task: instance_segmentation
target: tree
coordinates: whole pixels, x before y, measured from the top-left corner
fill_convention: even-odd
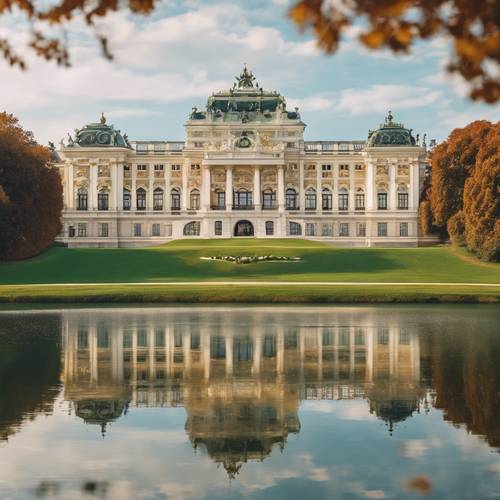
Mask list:
[[[31,132],[23,130],[15,116],[0,112],[0,259],[22,259],[36,255],[53,243],[55,237],[61,229],[60,219],[62,208],[62,185],[58,171],[50,163],[52,154],[49,149],[36,143]]]
[[[498,3],[493,0],[358,0],[297,0],[288,13],[299,28],[313,30],[320,47],[328,53],[334,53],[341,42],[342,35],[350,26],[365,26],[359,36],[360,42],[371,49],[388,48],[395,52],[408,52],[417,40],[442,36],[453,42],[453,54],[447,70],[460,75],[470,84],[470,98],[493,103],[500,100],[500,80],[496,72],[500,63],[500,17],[498,13]],[[69,50],[65,41],[64,33],[53,37],[46,34],[48,27],[66,27],[73,18],[82,17],[90,28],[95,28],[95,21],[113,11],[124,9],[137,14],[150,14],[155,8],[157,0],[128,0],[122,3],[115,0],[55,0],[49,3],[32,0],[10,0],[0,3],[0,17],[16,8],[25,14],[31,27],[29,47],[39,56],[66,66],[70,64]],[[0,51],[10,64],[25,68],[25,60],[6,38],[0,38]],[[96,34],[105,56],[111,58],[106,35]]]
[[[500,261],[500,121],[491,128],[491,129],[484,141],[477,156],[476,164],[472,173],[465,183],[463,209],[464,229],[465,241],[469,249],[485,260]]]

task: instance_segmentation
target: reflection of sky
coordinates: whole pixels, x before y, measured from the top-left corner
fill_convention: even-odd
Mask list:
[[[68,403],[58,400],[53,416],[38,416],[0,448],[0,498],[27,498],[42,481],[59,483],[61,499],[80,498],[82,483],[91,480],[107,485],[107,497],[125,499],[148,498],[222,498],[243,496],[253,498],[347,498],[351,497],[386,498],[415,497],[415,492],[405,492],[405,481],[416,476],[427,476],[434,484],[430,498],[482,498],[500,495],[500,456],[481,439],[443,421],[441,410],[417,414],[398,425],[391,437],[384,422],[369,414],[367,400],[304,402],[300,410],[301,432],[290,436],[282,453],[276,446],[272,454],[262,462],[245,463],[236,479],[230,481],[224,469],[211,460],[201,446],[195,453],[184,430],[186,411],[182,408],[129,408],[129,413],[110,425],[103,440],[98,426],[84,424],[82,420],[68,413]]]

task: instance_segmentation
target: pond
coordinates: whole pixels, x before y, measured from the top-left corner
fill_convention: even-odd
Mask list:
[[[497,306],[227,307],[184,306],[0,310],[0,499],[48,498],[73,499],[302,498],[485,498],[500,497],[500,310]]]

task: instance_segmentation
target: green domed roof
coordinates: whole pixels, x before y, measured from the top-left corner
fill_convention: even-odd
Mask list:
[[[378,129],[374,131],[369,130],[367,144],[368,147],[407,146],[416,146],[416,141],[412,134],[412,129],[406,129],[403,124],[394,122],[392,113],[389,111],[384,123],[380,125]]]
[[[86,147],[116,147],[131,148],[126,134],[122,135],[120,130],[115,130],[114,126],[106,124],[106,119],[102,113],[100,123],[92,123],[85,126],[81,129],[75,131],[75,140],[69,135],[68,144],[69,147],[77,146]]]

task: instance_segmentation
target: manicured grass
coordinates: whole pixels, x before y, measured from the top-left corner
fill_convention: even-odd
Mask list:
[[[17,284],[84,283],[103,282],[107,283],[177,281],[226,281],[230,280],[293,281],[440,282],[477,283],[500,283],[500,265],[476,263],[472,259],[467,260],[454,250],[446,247],[393,249],[375,248],[358,249],[338,248],[321,243],[303,240],[230,239],[226,240],[180,240],[159,247],[138,249],[71,249],[55,247],[35,258],[19,262],[0,263],[0,285]],[[276,255],[301,257],[301,262],[268,262],[240,265],[231,263],[200,260],[201,256],[226,255]]]

